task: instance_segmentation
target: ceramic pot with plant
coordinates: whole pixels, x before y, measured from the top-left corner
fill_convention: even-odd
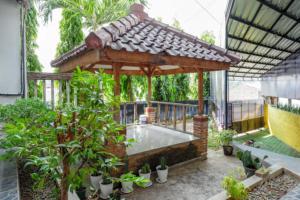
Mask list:
[[[160,160],[160,166],[159,164],[156,168],[158,176],[157,180],[156,178],[157,182],[162,183],[163,183],[167,182],[168,172],[168,167],[166,161],[167,160],[163,157],[161,157]]]
[[[97,170],[90,175],[90,180],[91,184],[96,191],[100,189],[100,183],[102,180],[102,172],[99,170]]]
[[[86,187],[85,187],[83,185],[79,186],[76,190],[76,193],[79,199],[82,200],[86,200],[87,199],[86,196]]]
[[[100,183],[100,188],[101,192],[100,197],[103,199],[108,199],[109,197],[113,192],[113,182],[111,177],[107,174],[103,174],[102,181]]]
[[[129,172],[127,173],[122,175],[119,180],[121,183],[122,187],[121,191],[124,193],[129,193],[133,192],[133,183],[134,183],[139,186],[144,187],[149,183],[149,179],[147,179],[143,177],[139,177],[132,173],[133,172]]]
[[[228,198],[228,199],[233,200],[247,200],[248,198],[248,192],[246,188],[243,183],[235,179],[234,177],[230,176],[225,176],[222,183],[222,187],[226,190]]]
[[[257,170],[262,167],[262,161],[258,158],[256,158],[252,157],[251,151],[247,151],[241,152],[243,151],[238,151],[237,153],[237,157],[242,161],[244,169],[245,169],[245,174],[246,172],[247,177],[250,177],[254,175],[256,170]],[[264,159],[268,157],[266,156],[265,156]]]
[[[224,155],[229,156],[231,156],[233,153],[233,148],[232,143],[233,137],[235,133],[235,131],[231,130],[224,130],[220,132],[218,136],[218,139],[223,148]]]
[[[144,177],[144,178],[149,180],[149,183],[144,186],[147,187],[148,187],[152,185],[151,178],[151,169],[149,164],[147,162],[146,165],[145,163],[139,171],[139,175],[140,177]]]

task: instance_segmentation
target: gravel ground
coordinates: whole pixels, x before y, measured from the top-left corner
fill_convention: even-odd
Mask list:
[[[299,182],[295,177],[285,174],[284,174],[266,182],[262,185],[261,186],[256,188],[252,191],[249,194],[249,200],[277,200],[281,198],[283,196],[289,191],[296,187],[299,183]]]
[[[53,192],[55,188],[55,184],[51,181],[47,181],[45,189],[40,189],[34,188],[34,181],[31,177],[31,173],[35,172],[34,168],[28,167],[24,170],[23,164],[19,164],[18,172],[19,174],[19,182],[20,186],[21,200],[55,200],[57,199],[53,196]]]

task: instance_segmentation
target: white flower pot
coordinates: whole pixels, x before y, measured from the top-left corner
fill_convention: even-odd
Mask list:
[[[100,183],[100,187],[101,193],[100,197],[104,199],[108,199],[110,194],[114,193],[113,192],[113,183],[109,184],[104,184]]]
[[[94,190],[99,190],[100,188],[100,182],[102,182],[102,175],[96,176],[91,175],[90,178],[91,185],[96,189]]]
[[[123,182],[121,183],[122,185],[122,192],[125,193],[131,193],[133,190],[133,182]]]
[[[142,170],[139,170],[139,176],[142,177],[143,177],[150,180],[151,176],[151,172],[145,174],[140,171]]]
[[[160,166],[159,164],[156,168],[159,180],[157,180],[161,183],[163,183],[167,182],[168,172],[168,167],[164,170],[160,170]]]

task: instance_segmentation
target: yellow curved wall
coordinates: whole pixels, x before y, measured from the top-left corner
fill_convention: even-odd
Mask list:
[[[269,105],[267,108],[267,112],[268,126],[271,134],[275,136],[282,141],[298,151],[300,151],[300,115],[298,115],[285,111],[275,108]]]

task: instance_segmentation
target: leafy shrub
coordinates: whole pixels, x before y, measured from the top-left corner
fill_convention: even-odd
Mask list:
[[[237,152],[237,156],[242,162],[244,167],[254,169],[258,169],[262,167],[262,161],[267,158],[267,156],[264,156],[263,160],[261,161],[259,158],[253,158],[251,152],[252,151],[247,151],[241,152],[243,151],[239,151]]]
[[[8,135],[4,138],[0,139],[0,146],[8,151],[1,157],[7,159],[14,158],[27,160],[26,165],[32,165],[39,168],[39,173],[31,174],[39,185],[43,185],[45,179],[50,177],[54,180],[60,179],[60,199],[68,199],[68,189],[73,190],[80,187],[85,177],[91,174],[99,167],[99,163],[95,163],[94,160],[98,160],[106,173],[110,169],[120,166],[120,159],[105,150],[105,145],[108,143],[116,144],[124,142],[125,137],[118,134],[124,128],[113,120],[113,115],[112,108],[118,106],[119,102],[115,97],[102,93],[100,83],[105,80],[100,72],[95,74],[85,71],[77,70],[73,75],[71,85],[77,88],[78,100],[78,105],[65,105],[55,111],[50,110],[41,101],[34,99],[25,99],[19,100],[13,105],[1,107],[1,118],[5,123],[5,131]]]
[[[236,180],[234,177],[230,176],[225,176],[222,183],[222,187],[227,191],[227,195],[233,199],[234,200],[244,200],[248,199],[248,192],[245,187],[244,184]]]
[[[224,130],[220,132],[218,136],[218,139],[220,143],[221,144],[225,146],[226,146],[230,145],[233,139],[234,134],[235,134],[237,133],[233,130]]]

